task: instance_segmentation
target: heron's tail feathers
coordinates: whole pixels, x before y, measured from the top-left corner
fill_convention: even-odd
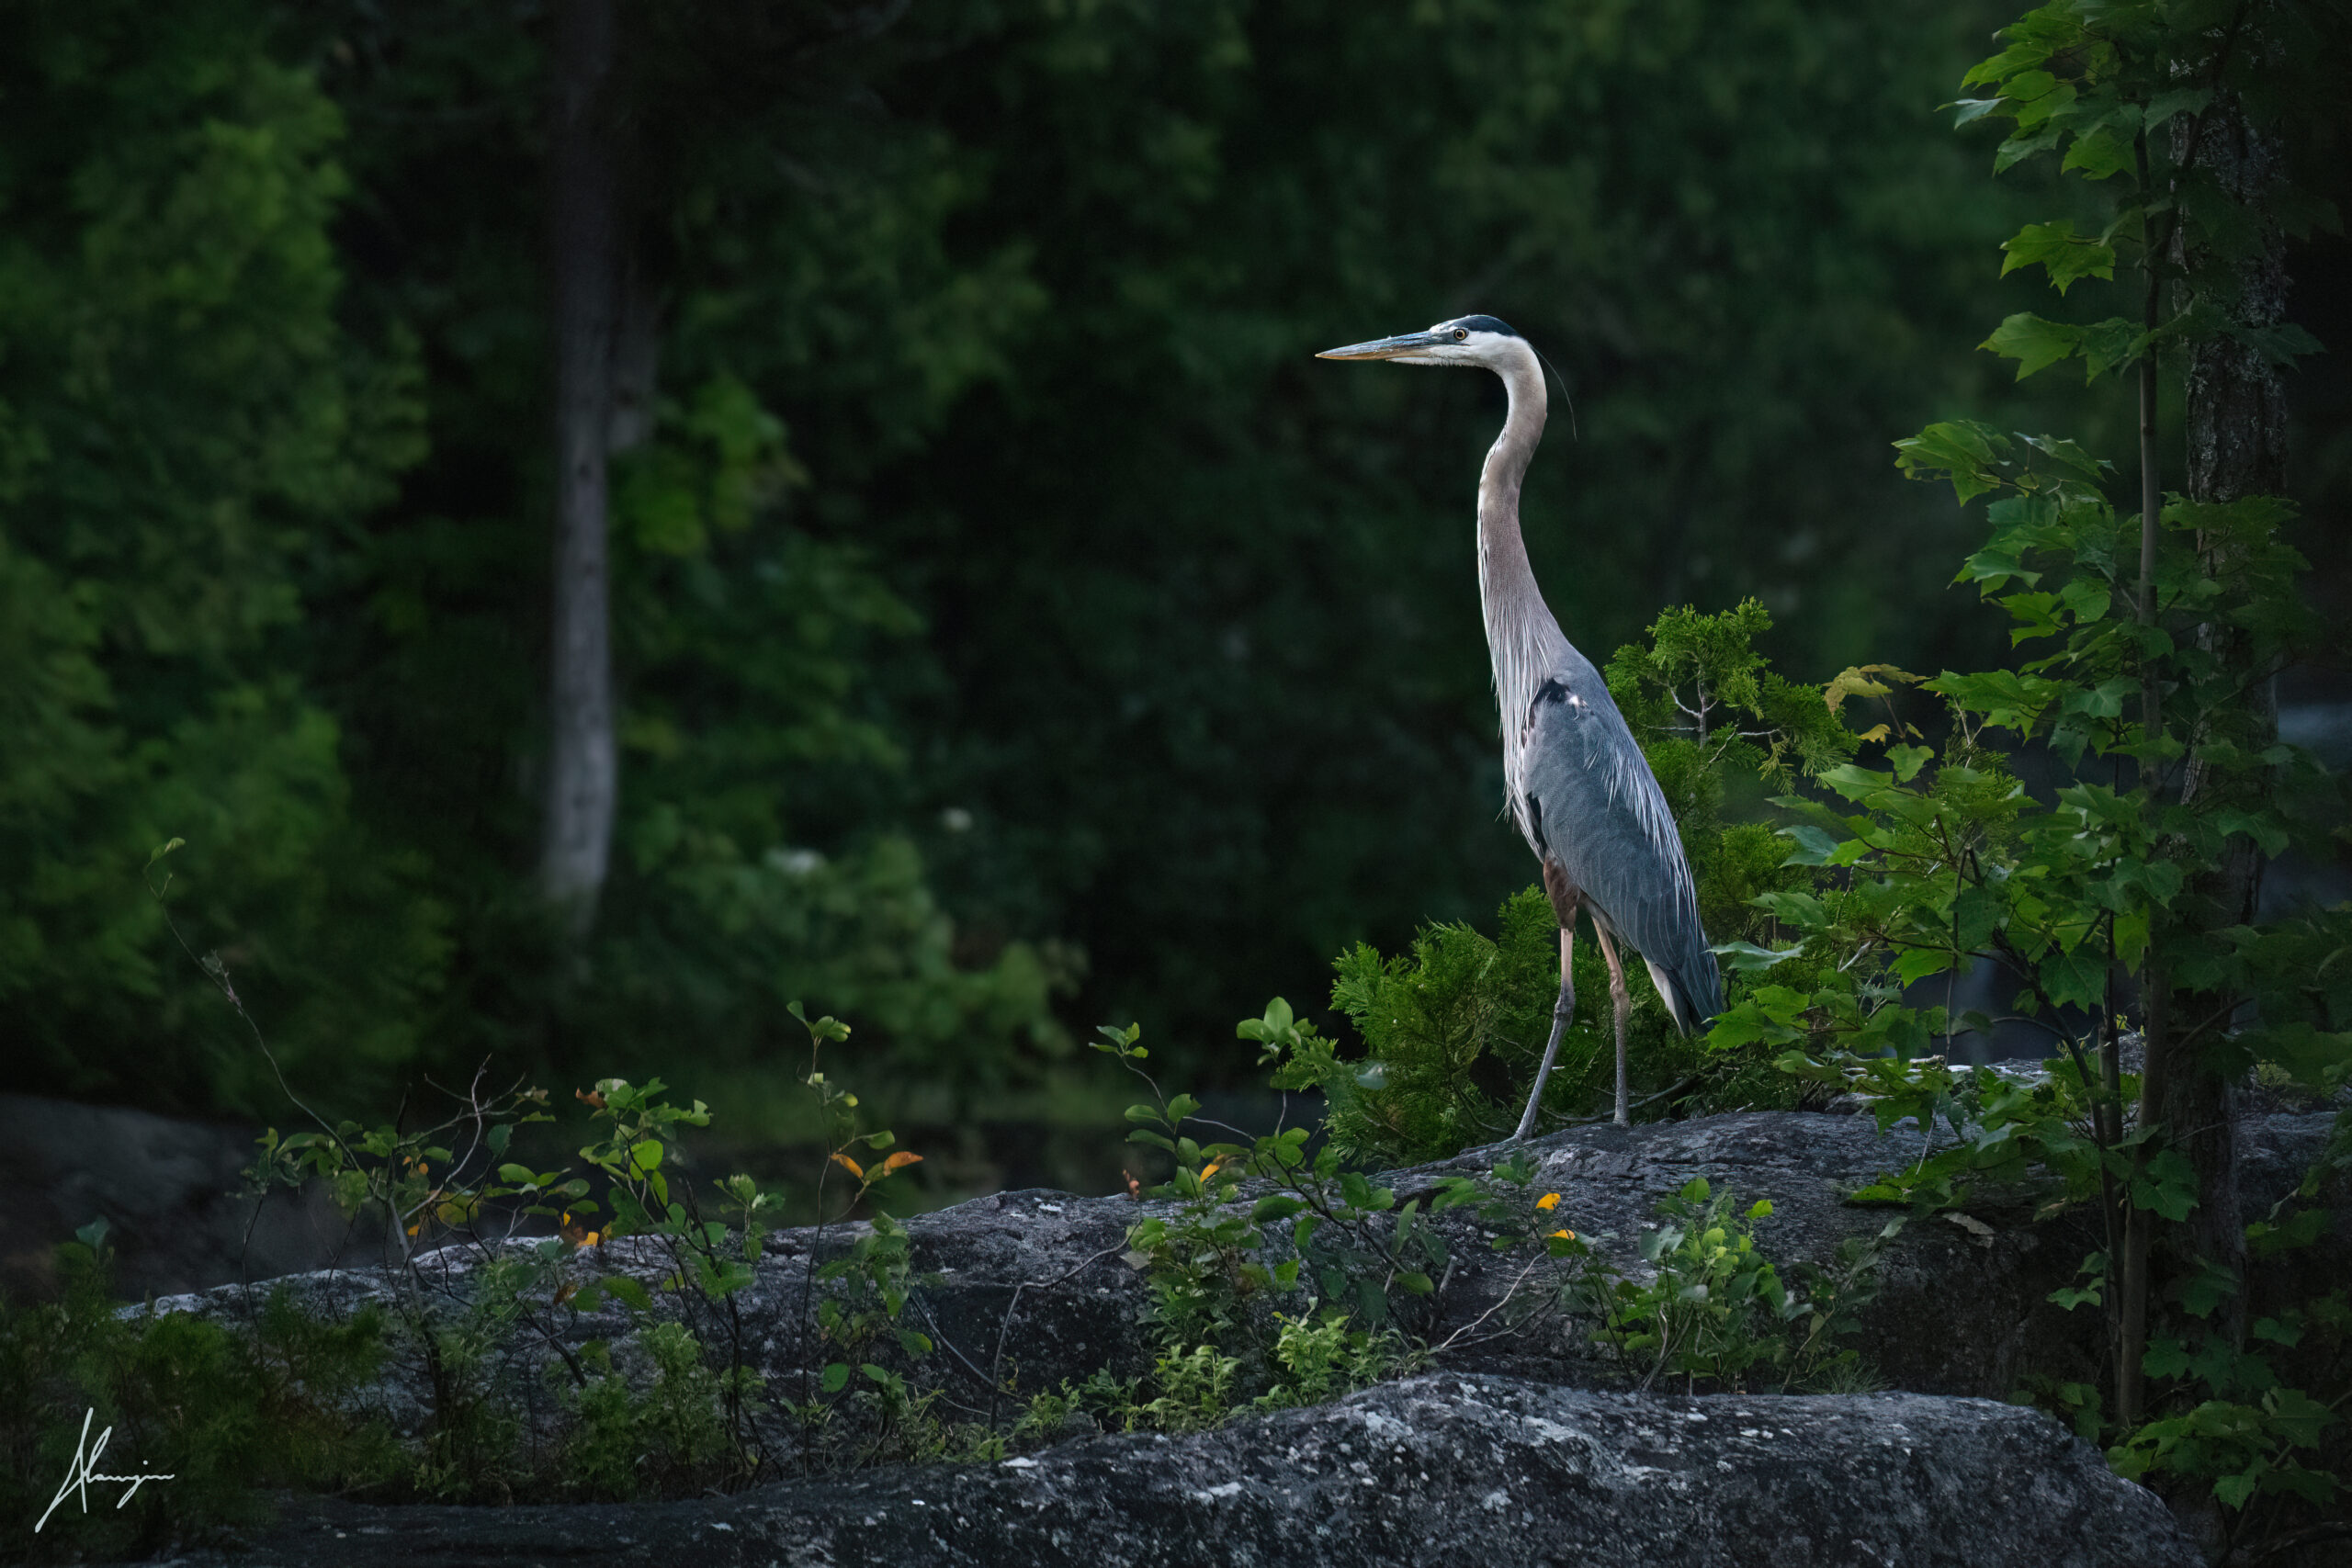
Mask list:
[[[1702,946],[1668,969],[1645,956],[1645,963],[1679,1032],[1687,1035],[1704,1031],[1724,1009],[1719,969],[1713,954]]]

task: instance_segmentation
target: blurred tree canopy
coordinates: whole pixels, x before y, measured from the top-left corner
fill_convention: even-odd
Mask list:
[[[0,758],[0,999],[34,1084],[172,1102],[247,1098],[264,1066],[204,1007],[138,874],[154,843],[186,836],[184,919],[266,984],[288,1035],[327,1042],[361,1074],[408,1063],[418,1013],[447,970],[452,926],[424,855],[373,833],[353,810],[341,728],[299,654],[317,562],[354,547],[365,518],[395,500],[397,476],[425,456],[422,377],[413,337],[395,324],[357,332],[338,318],[343,270],[329,231],[350,185],[334,157],[344,118],[308,69],[273,57],[233,13],[199,4],[160,14],[127,5],[11,10],[0,31],[0,95],[7,122],[0,175],[0,697],[8,733]]]
[[[2019,408],[2004,367],[1960,347],[2005,297],[1984,261],[2038,189],[1987,193],[1981,158],[1936,115],[2001,8],[1785,0],[1574,4],[952,0],[915,8],[741,1],[621,8],[626,261],[610,531],[622,785],[611,875],[594,935],[568,946],[529,896],[543,750],[550,446],[546,200],[550,22],[538,3],[83,2],[12,6],[0,22],[0,1030],[36,1088],[203,1109],[269,1104],[259,1064],[175,946],[138,868],[175,834],[170,908],[190,943],[219,952],[303,1087],[352,1102],[494,1051],[514,1065],[754,1081],[773,1067],[788,998],[853,1019],[942,1112],[1061,1073],[1072,1024],[1135,1017],[1214,1073],[1247,1061],[1222,1043],[1269,993],[1317,994],[1340,947],[1489,910],[1528,871],[1496,815],[1499,773],[1471,555],[1474,477],[1500,406],[1487,378],[1334,372],[1311,352],[1476,309],[1510,320],[1566,372],[1577,408],[1534,465],[1525,505],[1534,565],[1568,634],[1600,660],[1671,604],[1766,604],[1782,667],[1825,676],[1865,658],[1933,666],[1965,604],[1941,593],[1963,520],[1888,462],[1892,436],[1956,408],[2002,422]]]

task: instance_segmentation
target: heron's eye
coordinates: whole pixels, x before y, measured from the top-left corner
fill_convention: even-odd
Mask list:
[[[1456,342],[1465,341],[1469,334],[1466,329],[1456,327],[1452,333]]]

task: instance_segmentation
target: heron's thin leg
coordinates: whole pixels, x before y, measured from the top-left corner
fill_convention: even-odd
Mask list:
[[[1572,965],[1573,911],[1560,931],[1561,984],[1546,1048],[1521,1122],[1512,1137],[1522,1140],[1532,1134],[1542,1098],[1566,1025],[1573,1014],[1575,999]]]
[[[1595,933],[1609,969],[1613,1007],[1616,1057],[1616,1092],[1613,1122],[1618,1125],[1629,1125],[1628,1037],[1631,1000],[1622,964],[1607,930],[1596,919]]]

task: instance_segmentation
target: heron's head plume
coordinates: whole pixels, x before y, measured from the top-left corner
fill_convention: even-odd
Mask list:
[[[1317,357],[1342,360],[1391,360],[1409,364],[1475,367],[1499,370],[1521,363],[1532,349],[1510,326],[1489,315],[1469,315],[1437,323],[1425,331],[1323,351]]]

